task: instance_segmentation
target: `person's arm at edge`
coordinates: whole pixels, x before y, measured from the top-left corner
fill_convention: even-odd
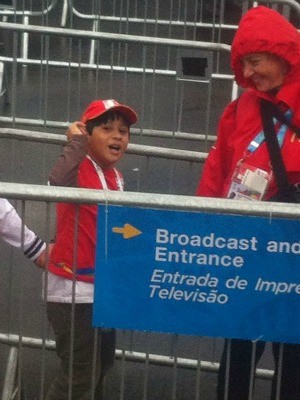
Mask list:
[[[217,139],[215,143],[212,147],[206,160],[204,166],[196,192],[196,196],[215,197],[217,198],[222,197],[223,189],[227,175],[226,165],[227,165],[226,159],[228,159],[230,151],[228,145],[228,141],[231,134],[235,128],[235,118],[237,106],[237,100],[235,100],[226,107],[220,119],[217,135]]]
[[[7,243],[17,248],[21,248],[23,247],[25,256],[32,261],[36,262],[41,255],[46,251],[46,243],[41,239],[23,223],[20,217],[15,209],[8,200],[0,197],[0,235],[3,240]],[[22,229],[24,229],[24,234],[22,239]],[[37,264],[39,266],[43,266],[38,264]]]

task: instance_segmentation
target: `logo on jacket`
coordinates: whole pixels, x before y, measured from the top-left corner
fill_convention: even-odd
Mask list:
[[[291,137],[291,142],[296,142],[294,141],[300,142],[300,136],[295,133],[293,133],[293,135]]]

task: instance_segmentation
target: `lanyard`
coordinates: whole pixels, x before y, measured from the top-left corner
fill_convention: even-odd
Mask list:
[[[92,162],[92,163],[98,175],[103,189],[105,190],[109,190],[107,184],[105,177],[105,176],[101,167],[88,155],[85,156]],[[114,168],[112,169],[114,170],[116,177],[118,189],[119,191],[123,191],[123,181],[118,171]]]
[[[258,133],[256,137],[252,140],[247,149],[248,152],[253,153],[255,152],[260,145],[265,139],[265,136],[263,131],[262,131]],[[281,149],[283,143],[286,132],[289,126],[282,124],[278,130],[277,135],[278,142]],[[288,121],[290,121],[292,116],[292,112],[293,111],[289,110],[285,113],[285,117],[286,117]],[[278,122],[279,121],[274,118],[273,119],[274,127]]]

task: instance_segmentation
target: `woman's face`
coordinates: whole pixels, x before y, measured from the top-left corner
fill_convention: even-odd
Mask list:
[[[264,52],[266,53],[254,53],[246,55],[242,58],[243,70],[244,77],[251,80],[257,89],[257,90],[265,92],[269,92],[280,87],[283,83],[286,75],[289,69],[289,64],[283,59],[273,54]]]

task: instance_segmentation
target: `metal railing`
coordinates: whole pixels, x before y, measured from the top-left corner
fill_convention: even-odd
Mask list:
[[[203,163],[207,157],[207,153],[177,149],[159,147],[155,146],[149,146],[129,143],[127,151],[128,154],[136,155],[169,159],[189,161],[190,162]],[[62,145],[66,144],[67,140],[65,136],[58,134],[31,131],[9,128],[0,128],[0,138],[15,139],[19,140],[32,141],[39,143],[56,144]]]
[[[226,0],[221,1],[217,3],[213,1],[209,2],[212,9],[212,14],[211,18],[213,22],[203,22],[203,0],[196,0],[192,6],[185,1],[183,5],[183,10],[176,8],[171,0],[169,11],[169,19],[162,19],[159,15],[159,6],[156,6],[154,17],[150,18],[147,15],[147,5],[144,9],[144,15],[140,16],[137,10],[137,3],[130,11],[128,5],[120,8],[118,16],[117,13],[115,2],[111,3],[112,15],[103,15],[101,8],[101,1],[98,5],[97,13],[89,14],[79,11],[74,5],[74,0],[66,0],[67,5],[64,11],[66,13],[68,8],[70,13],[79,18],[85,20],[89,20],[95,22],[110,22],[125,23],[128,30],[128,23],[136,24],[172,27],[195,28],[233,29],[237,29],[237,24],[227,24],[222,21],[224,18],[224,4],[226,4]],[[257,1],[243,0],[234,4],[241,6],[241,11],[245,12],[249,8],[257,4],[277,4],[289,6],[300,15],[300,4],[295,0],[261,0]],[[185,18],[188,13],[188,7],[193,10],[194,20]],[[99,24],[95,24],[92,29],[95,33],[99,28]],[[222,9],[218,19],[216,13],[217,9]],[[177,15],[173,16],[172,13],[177,11]]]
[[[44,9],[38,10],[19,9],[14,4],[10,7],[5,8],[5,6],[0,9],[0,16],[2,16],[2,21],[6,22],[10,16],[16,22],[20,17],[22,25],[29,25],[31,17],[44,17],[48,15],[55,7],[57,3],[57,0],[49,0],[46,5]],[[28,58],[28,45],[29,47],[28,39],[28,35],[25,31],[22,35],[21,47],[20,51],[21,55],[21,58],[26,59]]]
[[[152,194],[131,192],[97,191],[90,189],[64,188],[63,192],[60,187],[55,187],[10,183],[0,183],[0,197],[19,199],[23,202],[31,201],[51,203],[60,201],[81,204],[94,204],[99,203],[107,205],[117,205],[163,209],[167,209],[203,212],[264,216],[270,218],[280,217],[291,218],[300,218],[300,209],[291,204],[286,204],[258,202],[242,202],[230,199],[197,198],[192,196],[183,196]],[[19,382],[17,386],[15,384],[19,368],[17,368],[19,350],[26,347],[50,350],[55,349],[55,342],[46,338],[36,338],[10,333],[0,333],[0,343],[6,344],[10,347],[2,397],[2,400],[12,399],[12,394],[21,389],[19,376],[17,380]],[[201,360],[143,352],[127,349],[118,349],[115,356],[123,362],[128,361],[141,363],[196,370],[199,371],[218,372],[219,362]],[[263,379],[272,379],[274,371],[266,369],[257,369],[256,376]]]
[[[11,334],[0,333],[0,343],[8,345],[10,349],[7,361],[7,365],[2,394],[2,400],[12,400],[18,388],[15,383],[17,379],[18,355],[18,346],[40,349],[44,349],[52,351],[55,350],[56,345],[54,340],[46,340],[35,338],[27,337]],[[146,363],[150,365],[169,367],[175,367],[191,370],[195,370],[212,373],[217,373],[219,369],[219,363],[201,360],[178,357],[167,356],[158,354],[152,354],[128,350],[116,349],[114,358],[122,360],[125,362]],[[274,371],[263,368],[256,368],[256,377],[260,379],[271,380],[274,375]]]
[[[163,132],[154,125],[154,113],[155,103],[161,101],[157,94],[160,89],[158,79],[166,79],[171,90],[172,106],[170,112],[174,129],[171,134],[174,139],[181,132],[186,139],[193,137],[192,132],[188,132],[181,128],[182,112],[184,105],[183,93],[185,88],[191,85],[203,85],[203,90],[199,91],[199,95],[206,97],[200,101],[206,104],[206,110],[202,110],[198,117],[203,122],[199,127],[199,132],[195,133],[195,139],[209,136],[211,113],[212,82],[228,82],[228,99],[237,97],[237,87],[233,82],[233,76],[229,74],[223,74],[212,71],[211,77],[192,80],[179,78],[176,66],[183,50],[199,57],[198,52],[204,51],[210,53],[229,55],[230,46],[226,44],[193,41],[100,32],[96,33],[78,30],[35,26],[31,25],[23,26],[19,24],[0,22],[0,28],[12,34],[12,55],[0,56],[0,62],[10,66],[12,87],[11,92],[11,116],[2,114],[0,121],[7,123],[33,125],[47,127],[51,126],[64,127],[64,122],[77,118],[69,115],[79,109],[79,100],[70,94],[76,85],[81,94],[88,89],[82,84],[86,71],[95,71],[93,90],[97,91],[100,76],[110,87],[106,92],[112,93],[104,97],[126,97],[129,88],[128,80],[131,75],[138,76],[136,85],[138,89],[135,93],[141,95],[136,108],[140,116],[140,125],[139,132],[142,137],[144,128],[147,135],[155,136],[155,132]],[[36,98],[40,98],[40,104],[39,108],[42,118],[25,118],[17,115],[19,94],[18,90],[17,65],[24,65],[38,68],[38,75],[35,71],[35,83],[39,79],[40,84],[38,88],[39,92]],[[51,83],[51,79],[57,79],[56,67],[63,71],[65,78],[66,89],[69,94],[66,105],[66,119],[59,121],[53,120],[47,115],[49,111],[48,103],[52,100],[49,96]],[[13,36],[25,33],[32,35],[40,41],[41,51],[40,58],[23,58],[18,56],[17,36]],[[83,56],[84,48],[82,44],[86,39],[96,40],[99,52],[101,48],[101,60],[94,64],[84,62]],[[63,53],[60,60],[51,60],[51,54],[56,51],[57,43],[65,38],[70,42],[66,47],[69,51]],[[73,40],[79,40],[79,49],[74,56],[74,49]],[[122,81],[124,86],[114,86],[114,80]],[[138,53],[141,57],[127,57],[131,52]],[[165,56],[168,51],[171,55],[172,63],[169,62],[170,58]],[[76,73],[75,83],[73,76],[73,69]],[[170,136],[170,132],[166,132],[162,136]],[[57,103],[53,97],[53,105]],[[120,91],[124,92],[119,96]]]

